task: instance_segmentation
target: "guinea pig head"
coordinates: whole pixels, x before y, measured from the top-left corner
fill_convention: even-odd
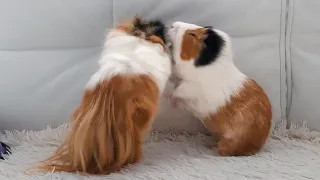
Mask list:
[[[142,18],[136,16],[132,20],[123,23],[117,28],[124,31],[128,34],[132,35],[145,40],[162,45],[164,47],[165,47],[166,41],[165,35],[166,31],[166,28],[164,24],[161,20],[157,19],[149,20],[145,20]]]
[[[183,65],[190,66],[194,68],[200,67],[204,67],[212,64],[220,59],[232,59],[232,51],[231,47],[230,38],[227,34],[219,30],[213,28],[209,26],[205,27],[198,26],[198,25],[181,22],[174,22],[171,28],[168,32],[168,37],[171,42],[172,46],[172,54],[173,60],[175,65],[179,66]]]

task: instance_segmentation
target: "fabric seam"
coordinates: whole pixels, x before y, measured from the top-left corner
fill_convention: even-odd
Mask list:
[[[286,64],[286,50],[285,46],[286,38],[287,10],[288,0],[282,0],[281,3],[280,22],[280,30],[279,45],[280,71],[280,99],[281,119],[283,120],[287,119],[286,118],[287,92],[288,91],[287,89],[286,78],[287,80],[285,64]]]
[[[111,9],[112,7],[111,12],[111,17],[112,15],[111,19],[112,17],[112,22],[113,28],[115,26],[114,15],[114,8],[115,10],[114,5],[114,0],[111,0]]]
[[[288,17],[287,21],[286,40],[285,48],[286,56],[286,66],[287,78],[286,82],[288,91],[287,96],[287,102],[286,115],[288,119],[292,102],[292,90],[293,86],[292,75],[292,71],[291,52],[291,41],[293,24],[294,12],[294,0],[287,0],[289,1],[288,6]]]

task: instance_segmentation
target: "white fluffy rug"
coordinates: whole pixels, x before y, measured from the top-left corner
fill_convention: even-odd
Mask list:
[[[48,128],[39,132],[25,131],[6,132],[5,134],[0,135],[1,140],[11,145],[13,149],[13,155],[7,156],[5,161],[0,161],[0,180],[49,180],[53,179],[58,180],[81,180],[85,179],[96,180],[104,179],[115,180],[144,179],[146,180],[155,179],[172,180],[170,179],[189,180],[203,179],[218,180],[254,180],[258,179],[279,180],[308,180],[312,179],[316,180],[320,179],[320,134],[315,132],[310,132],[305,128],[299,128],[292,126],[289,131],[285,129],[286,124],[284,122],[274,130],[274,134],[265,147],[259,154],[249,157],[229,157],[225,158],[217,156],[215,149],[208,148],[213,144],[212,137],[201,135],[188,135],[184,133],[179,134],[175,133],[153,132],[145,145],[144,160],[142,163],[130,166],[117,173],[112,174],[108,176],[98,176],[86,177],[75,174],[60,173],[56,173],[29,175],[24,174],[24,170],[38,161],[46,158],[54,151],[61,142],[66,133],[66,126],[62,126],[56,129]]]

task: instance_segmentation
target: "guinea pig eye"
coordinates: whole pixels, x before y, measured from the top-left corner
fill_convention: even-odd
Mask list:
[[[188,33],[195,38],[196,38],[196,35],[193,33]]]

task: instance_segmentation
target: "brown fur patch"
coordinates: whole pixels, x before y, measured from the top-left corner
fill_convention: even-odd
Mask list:
[[[180,56],[182,60],[187,61],[195,60],[198,56],[199,57],[201,49],[202,49],[202,43],[206,36],[206,28],[197,28],[199,29],[191,30],[186,30],[183,36],[182,44],[181,47],[181,51]]]
[[[204,125],[213,133],[220,135],[220,141],[218,145],[218,153],[222,156],[241,156],[252,155],[258,152],[264,145],[270,131],[272,118],[272,110],[271,105],[267,96],[261,87],[253,80],[250,80],[245,83],[243,89],[236,95],[231,97],[230,102],[220,109],[218,112],[203,120]]]
[[[166,51],[165,45],[162,39],[154,35],[152,36],[148,39],[150,42],[151,42],[162,45],[164,51]]]
[[[81,172],[87,174],[108,174],[117,171],[127,164],[139,162],[142,156],[142,150],[143,138],[149,130],[158,108],[159,94],[158,86],[148,75],[137,75],[135,76],[118,76],[114,77],[110,80],[97,85],[95,89],[86,91],[82,103],[74,113],[71,131],[66,142],[57,150],[55,154],[35,169],[42,171],[52,171]]]

